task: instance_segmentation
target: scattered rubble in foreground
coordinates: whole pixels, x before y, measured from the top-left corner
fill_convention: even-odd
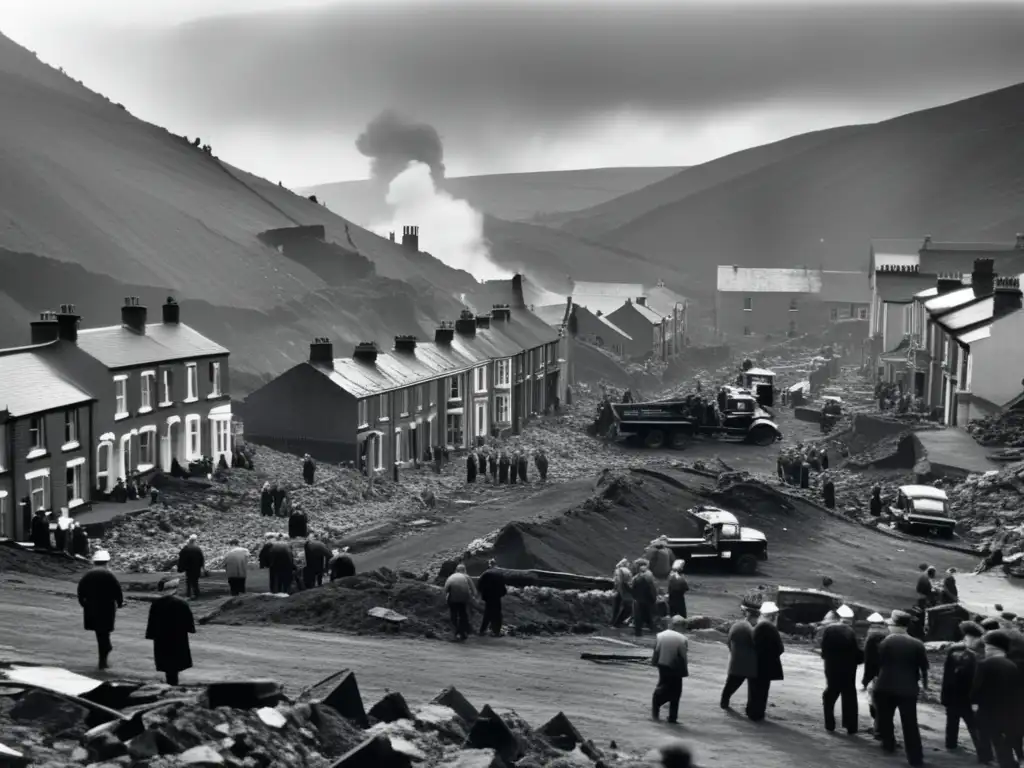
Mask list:
[[[647,765],[639,758],[611,748],[605,751],[583,737],[562,712],[536,730],[512,710],[497,712],[486,704],[479,710],[452,686],[443,690],[429,703],[412,708],[399,692],[390,692],[367,711],[354,672],[343,670],[324,679],[292,702],[273,681],[217,683],[202,689],[124,683],[117,688],[126,699],[123,711],[98,707],[104,685],[75,699],[44,689],[25,690],[12,685],[0,690],[0,732],[5,746],[21,756],[5,755],[3,764],[62,768],[70,765],[167,767],[192,765],[255,768],[347,768],[375,764],[383,768],[408,768],[412,765],[498,768],[513,764],[538,768]]]
[[[986,446],[995,446],[1013,448],[1024,448],[1024,413],[1016,411],[1008,411],[985,419],[970,421],[966,428],[979,444]]]

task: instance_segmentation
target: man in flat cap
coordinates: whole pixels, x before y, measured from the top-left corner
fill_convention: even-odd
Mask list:
[[[978,738],[977,724],[971,703],[971,694],[977,663],[983,655],[982,630],[977,623],[967,621],[960,623],[960,631],[964,639],[949,648],[945,661],[939,701],[946,711],[945,747],[950,750],[958,748],[960,720],[962,720],[969,734],[981,763],[992,759],[988,743]],[[981,653],[975,649],[982,644]]]
[[[842,699],[842,725],[850,735],[858,731],[858,705],[856,687],[856,671],[863,657],[853,625],[854,611],[844,603],[835,610],[840,621],[825,626],[821,638],[821,652],[826,680],[826,686],[823,696],[825,727],[830,732],[835,730],[836,724],[834,712],[836,701]]]
[[[893,610],[891,620],[890,634],[879,645],[879,671],[874,693],[877,710],[877,717],[883,751],[893,753],[896,747],[894,724],[895,713],[899,711],[907,759],[911,766],[923,765],[923,750],[917,716],[917,703],[919,692],[919,683],[926,688],[929,664],[924,643],[908,634],[911,615],[905,611]]]
[[[1019,727],[1021,685],[1019,668],[1007,656],[1010,646],[1010,637],[1004,630],[993,630],[984,634],[985,656],[977,665],[971,693],[971,701],[978,706],[977,716],[979,739],[989,744],[1000,768],[1017,768],[1018,763],[1014,755],[1014,746]],[[979,749],[979,760],[983,756]]]

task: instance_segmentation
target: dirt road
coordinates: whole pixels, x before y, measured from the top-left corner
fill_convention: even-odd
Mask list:
[[[683,737],[696,745],[701,766],[736,766],[755,753],[759,768],[786,768],[797,765],[855,768],[865,764],[905,766],[901,756],[886,758],[869,735],[831,735],[820,726],[821,661],[804,650],[789,651],[784,658],[787,680],[774,686],[768,722],[754,725],[740,715],[720,710],[717,704],[727,653],[721,644],[692,642],[690,679],[686,680],[680,726],[651,722],[647,715],[654,674],[650,667],[634,665],[599,665],[579,659],[581,650],[629,651],[588,638],[470,640],[467,644],[310,633],[286,628],[203,627],[193,639],[192,650],[198,666],[184,675],[188,682],[269,677],[286,682],[293,692],[342,666],[355,669],[365,701],[372,703],[388,689],[401,691],[412,704],[422,703],[446,685],[454,684],[476,704],[514,709],[536,726],[561,710],[603,748],[614,738],[622,748],[643,751],[671,736]],[[0,585],[0,659],[59,664],[95,677],[93,639],[82,630],[79,609],[72,599]],[[118,615],[111,676],[154,679],[150,644],[143,639],[146,605],[132,602]],[[969,763],[964,755],[949,755],[943,750],[940,712],[923,704],[920,713],[928,763],[939,768]],[[861,725],[868,727],[866,706],[862,706]],[[743,693],[734,701],[742,712]]]

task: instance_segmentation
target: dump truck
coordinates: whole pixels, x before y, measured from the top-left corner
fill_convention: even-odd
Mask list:
[[[703,536],[699,538],[668,537],[667,543],[675,558],[686,561],[697,560],[715,560],[737,573],[749,576],[757,572],[759,562],[768,559],[766,534],[758,530],[741,526],[733,513],[716,507],[704,505],[686,510],[692,524],[703,530]]]
[[[636,440],[649,448],[656,449],[669,445],[677,449],[685,448],[691,441],[700,437],[751,443],[760,446],[769,446],[782,439],[782,432],[772,418],[760,405],[751,391],[737,387],[722,387],[715,402],[696,395],[677,400],[631,403],[609,403],[613,421],[607,435],[613,439]]]

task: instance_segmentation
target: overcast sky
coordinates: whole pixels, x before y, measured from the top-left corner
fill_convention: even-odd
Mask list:
[[[1024,81],[1024,2],[872,2],[868,0],[751,0],[742,4],[720,0],[522,1],[451,0],[0,0],[0,31],[147,120],[210,143],[223,159],[290,187],[368,176],[369,163],[353,145],[364,126],[383,109],[393,108],[436,126],[443,139],[448,175],[628,165],[691,165],[747,147],[828,126],[877,120]]]

